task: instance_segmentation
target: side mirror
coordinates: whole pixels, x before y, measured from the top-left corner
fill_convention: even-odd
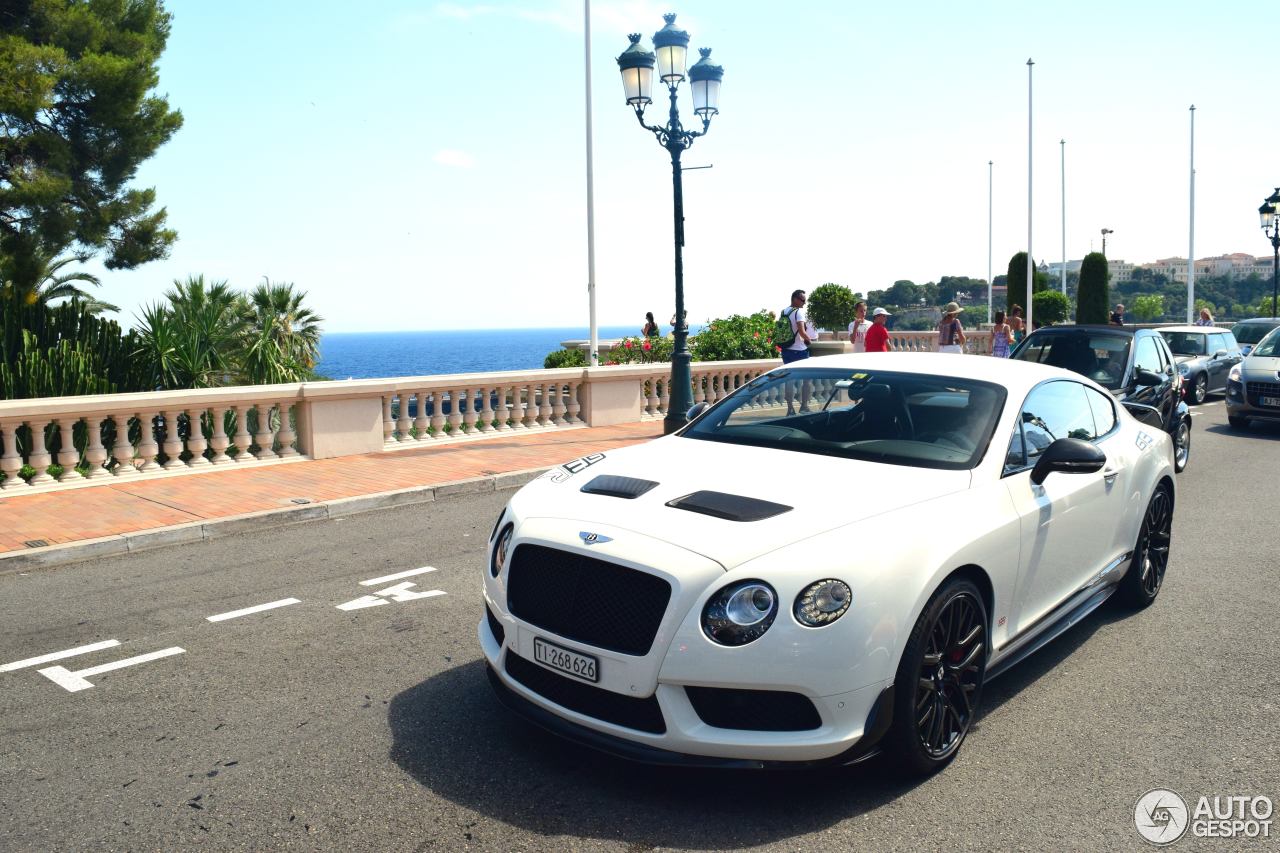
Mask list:
[[[1072,473],[1076,474],[1091,473],[1101,470],[1106,461],[1106,455],[1098,448],[1085,440],[1070,438],[1061,438],[1054,441],[1040,456],[1031,473],[1030,480],[1040,486],[1051,472]]]
[[[1213,357],[1214,359],[1218,359],[1227,357],[1228,351],[1224,349],[1216,351]]]
[[[687,410],[686,417],[688,422],[692,422],[702,415],[711,407],[710,403],[704,401],[695,404]]]
[[[1134,378],[1134,385],[1140,387],[1148,387],[1160,385],[1164,380],[1160,375],[1151,371],[1140,368],[1135,371]]]

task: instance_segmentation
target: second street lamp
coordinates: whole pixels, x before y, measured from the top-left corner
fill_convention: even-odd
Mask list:
[[[1272,195],[1266,199],[1259,209],[1261,221],[1261,227],[1273,246],[1273,294],[1271,315],[1273,319],[1277,317],[1277,292],[1280,279],[1280,188],[1276,188]]]
[[[653,133],[658,143],[670,153],[673,177],[675,284],[674,348],[669,386],[668,410],[664,422],[664,433],[669,434],[687,424],[687,412],[692,402],[691,355],[687,346],[688,329],[684,300],[682,254],[684,243],[684,221],[680,156],[697,138],[706,134],[712,117],[718,113],[719,91],[724,69],[710,61],[710,48],[700,49],[701,58],[687,72],[693,93],[694,112],[702,121],[702,131],[685,130],[681,124],[677,103],[678,86],[685,78],[689,34],[675,25],[675,13],[663,17],[666,25],[652,37],[656,53],[645,50],[640,44],[641,34],[629,34],[631,44],[617,59],[628,106],[632,107],[641,126]],[[645,107],[651,103],[650,91],[655,63],[661,81],[668,86],[670,107],[666,125],[651,125],[644,122]]]

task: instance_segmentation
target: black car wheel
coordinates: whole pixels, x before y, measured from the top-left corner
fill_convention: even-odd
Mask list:
[[[1249,425],[1250,421],[1248,417],[1240,416],[1228,416],[1228,422],[1230,427],[1236,429],[1247,429]]]
[[[1124,603],[1135,609],[1145,608],[1153,602],[1161,589],[1168,563],[1171,540],[1171,531],[1173,512],[1173,500],[1168,486],[1161,484],[1152,497],[1142,523],[1132,559],[1128,571],[1120,583],[1118,594]]]
[[[1188,418],[1179,421],[1172,435],[1174,446],[1174,464],[1175,472],[1180,473],[1185,470],[1189,460],[1191,437],[1191,430]]]
[[[1208,391],[1207,386],[1208,382],[1207,375],[1201,373],[1195,377],[1191,394],[1191,402],[1197,405],[1201,404],[1205,401]]]
[[[926,605],[908,640],[895,682],[894,722],[887,744],[905,774],[915,777],[939,770],[953,759],[974,721],[985,674],[989,620],[980,592],[972,582],[959,577],[945,584]]]

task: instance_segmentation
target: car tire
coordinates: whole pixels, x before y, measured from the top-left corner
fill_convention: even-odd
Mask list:
[[[1206,374],[1200,372],[1194,379],[1190,402],[1195,405],[1199,405],[1203,403],[1207,397],[1208,391],[1208,379]]]
[[[1176,473],[1181,473],[1186,469],[1189,459],[1191,444],[1191,427],[1189,418],[1179,421],[1172,435],[1174,446],[1174,468]]]
[[[1168,486],[1162,483],[1153,495],[1144,514],[1134,551],[1128,570],[1119,585],[1117,596],[1124,605],[1136,610],[1144,608],[1154,602],[1162,586],[1167,567],[1171,540],[1171,529],[1173,513],[1173,498]]]
[[[1250,421],[1249,417],[1239,416],[1230,416],[1229,414],[1228,419],[1229,426],[1234,429],[1244,430],[1248,428]]]
[[[964,578],[954,578],[943,585],[930,599],[909,636],[895,679],[894,720],[885,743],[889,758],[900,774],[911,779],[931,774],[946,766],[956,755],[976,717],[988,656],[989,629],[988,614],[978,586]]]

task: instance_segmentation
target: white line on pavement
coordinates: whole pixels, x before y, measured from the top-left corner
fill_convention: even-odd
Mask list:
[[[362,586],[371,586],[403,578],[430,572],[437,571],[434,567],[427,566],[367,580],[359,582]]]
[[[0,673],[12,671],[67,658],[119,645],[119,640],[112,639],[53,653],[18,661],[0,666]]]
[[[86,679],[91,676],[174,655],[185,653],[184,649],[180,647],[169,648],[77,671],[69,671],[60,665],[39,670],[38,672],[70,692],[77,692],[95,686]]]
[[[242,609],[206,617],[207,621],[214,622],[222,621],[294,604],[301,603],[300,599],[292,598],[288,598]]]

